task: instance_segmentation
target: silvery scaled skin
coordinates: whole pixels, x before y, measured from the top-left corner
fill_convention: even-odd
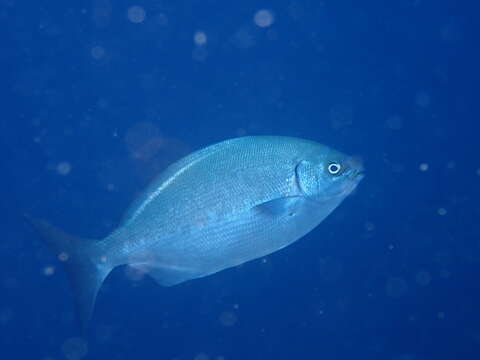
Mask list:
[[[253,136],[231,139],[199,150],[173,164],[152,183],[145,192],[132,206],[123,224],[107,238],[96,241],[74,238],[41,221],[31,220],[37,228],[43,232],[47,241],[58,255],[64,255],[84,325],[90,316],[98,289],[109,272],[117,266],[127,264],[146,272],[162,285],[168,286],[208,275],[272,253],[294,242],[312,230],[351,193],[363,177],[363,168],[360,161],[317,143],[297,138],[269,136]]]

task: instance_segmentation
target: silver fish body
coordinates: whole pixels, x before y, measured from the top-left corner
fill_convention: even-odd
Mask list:
[[[52,233],[52,228],[37,221],[37,227],[43,229],[57,253],[66,252],[73,261],[70,269],[77,295],[84,298],[77,301],[83,316],[89,317],[96,293],[103,280],[114,267],[127,264],[146,272],[162,285],[172,285],[211,274],[272,253],[294,242],[309,232],[331,213],[356,186],[363,176],[363,167],[359,161],[315,142],[291,137],[253,136],[228,140],[197,151],[173,164],[156,179],[133,205],[121,226],[107,238],[86,245],[83,241],[70,238],[68,242]]]

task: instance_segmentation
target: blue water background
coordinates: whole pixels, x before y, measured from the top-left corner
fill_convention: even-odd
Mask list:
[[[478,359],[480,355],[480,205],[480,181],[478,88],[480,59],[476,23],[480,8],[475,2],[446,0],[373,1],[147,1],[99,0],[74,2],[1,0],[0,6],[1,71],[0,166],[2,185],[0,259],[0,359],[165,359],[169,360],[324,359],[438,360],[443,359]],[[285,135],[309,138],[364,159],[368,174],[355,193],[315,230],[289,248],[222,273],[171,288],[160,287],[149,278],[125,268],[116,269],[101,288],[88,337],[81,337],[74,313],[73,300],[65,272],[38,235],[22,219],[23,212],[39,216],[75,235],[101,239],[117,226],[126,208],[152,177],[181,156],[212,143],[236,136],[264,134]]]

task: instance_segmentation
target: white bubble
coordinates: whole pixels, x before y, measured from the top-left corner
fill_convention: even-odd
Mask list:
[[[197,354],[194,358],[194,360],[208,360],[211,358],[206,354],[204,353],[201,353]]]
[[[95,46],[91,49],[91,53],[92,57],[96,60],[99,60],[103,58],[105,55],[105,49],[101,46]]]
[[[438,212],[439,215],[443,216],[447,214],[447,210],[444,208],[439,208],[437,212]]]
[[[479,177],[480,176],[480,168],[476,170],[476,173]]]
[[[375,230],[375,226],[374,224],[370,222],[366,222],[365,225],[365,229],[370,232],[370,231],[374,231]]]
[[[415,279],[418,284],[422,286],[426,286],[430,284],[431,280],[431,276],[427,271],[421,270],[416,275]]]
[[[199,46],[202,46],[206,45],[207,41],[207,36],[205,32],[201,31],[197,31],[194,35],[194,43]]]
[[[46,266],[43,270],[43,272],[45,276],[49,276],[53,275],[55,271],[55,267],[51,266]]]
[[[64,162],[60,162],[57,166],[57,173],[64,176],[69,174],[72,168],[70,163],[66,161],[62,161]]]
[[[221,313],[219,319],[221,324],[226,327],[230,327],[234,325],[237,321],[237,316],[234,312],[228,311],[224,311],[226,312]]]
[[[87,342],[83,339],[79,337],[73,337],[66,340],[62,346],[62,351],[64,355],[67,360],[79,360],[86,356],[88,352],[88,346]]]
[[[69,254],[65,252],[61,252],[58,256],[58,259],[62,262],[64,262],[68,260],[69,258]]]
[[[429,169],[429,165],[426,163],[421,163],[419,166],[420,171],[423,171],[424,172],[428,170]]]
[[[445,313],[443,312],[439,312],[437,315],[438,319],[443,320],[445,317]]]
[[[399,277],[392,277],[388,279],[386,286],[386,291],[387,295],[393,298],[399,298],[405,295],[408,289],[408,285],[407,283],[403,278]]]
[[[272,25],[274,21],[274,16],[272,12],[269,10],[264,9],[257,11],[254,16],[254,21],[257,26],[262,27],[268,27]]]
[[[141,23],[145,20],[146,14],[145,9],[140,6],[133,6],[128,9],[128,11],[127,16],[130,21],[137,24]]]
[[[423,91],[419,91],[416,95],[416,105],[422,108],[427,108],[430,104],[430,96],[427,92]]]

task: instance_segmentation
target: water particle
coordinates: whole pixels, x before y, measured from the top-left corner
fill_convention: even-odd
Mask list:
[[[230,311],[225,311],[220,314],[219,320],[222,325],[226,327],[230,327],[234,325],[237,321],[237,315],[234,313]]]
[[[428,170],[429,169],[429,165],[426,163],[421,163],[419,167],[420,171],[423,171],[424,172]]]
[[[206,45],[207,41],[207,36],[205,32],[201,31],[197,31],[194,35],[194,43],[198,46],[202,46]]]
[[[419,91],[416,95],[416,105],[422,108],[427,108],[430,104],[430,96],[427,92],[423,91]]]
[[[416,275],[415,279],[418,284],[422,286],[426,286],[430,284],[431,280],[431,276],[427,271],[421,270]]]
[[[43,274],[46,276],[52,276],[54,274],[55,270],[56,269],[52,266],[46,266],[43,270]]]
[[[366,222],[365,225],[365,229],[370,232],[375,230],[375,226],[374,224],[370,222]]]
[[[86,356],[88,352],[88,347],[87,342],[83,339],[79,337],[73,337],[66,340],[62,346],[62,351],[64,355],[67,360],[79,360]]]
[[[207,354],[203,353],[201,353],[197,354],[194,358],[194,360],[210,360],[210,358]]]
[[[63,262],[67,261],[69,258],[69,254],[65,252],[61,252],[58,256],[58,259]]]
[[[447,210],[444,208],[439,208],[438,211],[437,211],[440,216],[443,216],[447,214]]]
[[[445,317],[445,313],[443,312],[439,312],[437,315],[438,319],[443,320]]]
[[[91,53],[92,57],[96,60],[99,60],[103,58],[105,55],[105,49],[101,46],[95,46],[91,49]]]
[[[63,176],[68,175],[71,171],[71,169],[72,167],[70,163],[66,161],[63,161],[58,164],[56,169],[58,174]]]
[[[256,25],[263,28],[268,27],[272,25],[274,21],[274,16],[272,12],[269,10],[264,9],[257,11],[254,16],[254,21]]]
[[[476,170],[476,173],[479,177],[480,176],[480,168]]]
[[[141,23],[145,20],[146,14],[145,9],[140,6],[133,6],[128,9],[128,10],[127,14],[128,18],[132,23],[136,23],[137,24]]]

